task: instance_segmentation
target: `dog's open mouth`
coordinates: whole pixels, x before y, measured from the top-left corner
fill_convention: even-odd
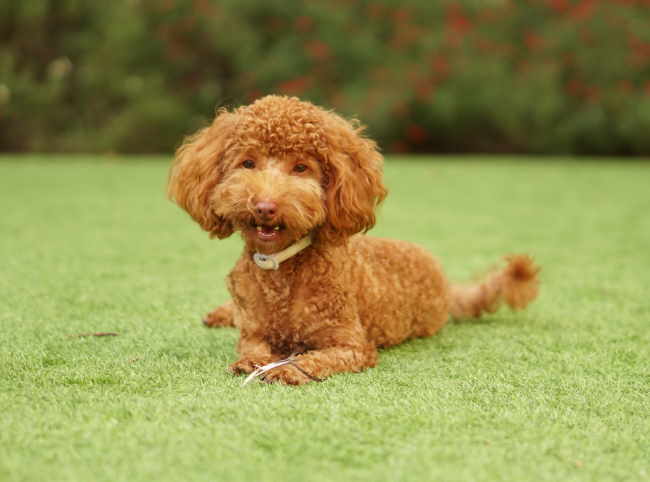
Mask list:
[[[258,239],[264,241],[272,241],[278,239],[283,232],[287,227],[283,224],[259,224],[255,221],[251,221],[251,227],[255,228]]]

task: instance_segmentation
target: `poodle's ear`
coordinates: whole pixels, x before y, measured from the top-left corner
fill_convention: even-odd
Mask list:
[[[233,227],[230,222],[216,215],[211,205],[211,198],[215,188],[223,177],[225,172],[224,159],[231,134],[234,129],[236,115],[225,110],[220,110],[211,125],[186,138],[182,145],[177,150],[175,160],[170,172],[168,186],[168,196],[186,210],[195,221],[213,237],[224,238],[230,236],[233,232]]]
[[[387,196],[387,190],[383,183],[383,158],[377,148],[375,142],[363,136],[363,127],[349,122],[336,116],[328,131],[328,148],[325,158],[325,184],[327,216],[326,222],[319,232],[319,239],[336,244],[339,244],[352,235],[372,228],[376,222],[375,210],[377,206]]]

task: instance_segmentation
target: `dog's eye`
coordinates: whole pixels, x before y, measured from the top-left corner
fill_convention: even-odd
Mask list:
[[[304,164],[296,164],[293,169],[294,172],[300,173],[305,172],[308,168],[308,166]]]
[[[243,167],[247,169],[251,169],[255,168],[255,162],[252,160],[248,159],[243,161],[242,166]]]

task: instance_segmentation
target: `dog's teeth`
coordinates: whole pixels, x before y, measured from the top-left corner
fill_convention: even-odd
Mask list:
[[[279,225],[277,226],[275,226],[274,229],[275,231],[279,231],[280,229]]]
[[[258,226],[260,225],[256,226],[256,230],[259,232],[263,231],[262,230],[262,226]]]

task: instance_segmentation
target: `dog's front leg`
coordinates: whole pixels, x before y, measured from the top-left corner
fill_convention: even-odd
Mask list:
[[[366,342],[362,335],[351,337],[349,328],[340,331],[332,330],[326,335],[319,333],[320,346],[297,356],[292,363],[272,370],[265,374],[265,380],[270,382],[275,381],[293,385],[299,385],[313,381],[320,381],[333,374],[344,372],[358,372],[375,365],[377,361],[377,351],[375,346]]]
[[[209,328],[218,327],[234,326],[234,305],[232,301],[229,301],[210,312],[204,317],[203,322],[204,325]]]

